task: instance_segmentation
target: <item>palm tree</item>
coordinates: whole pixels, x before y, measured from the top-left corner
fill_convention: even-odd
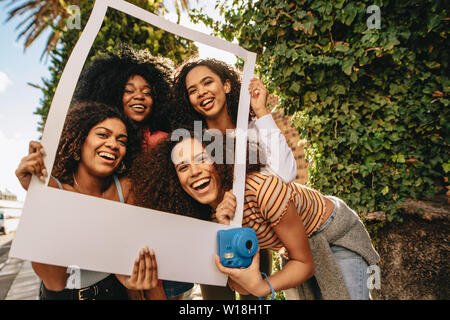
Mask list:
[[[17,39],[25,38],[24,51],[46,30],[50,27],[52,31],[49,36],[44,50],[41,56],[41,60],[45,56],[49,54],[51,50],[55,47],[65,27],[65,21],[71,14],[69,7],[73,5],[79,5],[82,0],[72,0],[68,1],[62,0],[28,0],[8,11],[8,16],[5,22],[7,22],[14,18],[23,16],[28,14],[28,16],[17,25],[16,29],[21,29]],[[178,16],[180,16],[181,11],[187,11],[189,6],[189,0],[173,0]],[[0,0],[0,2],[10,1],[5,7],[11,6],[17,2],[14,0]]]
[[[71,0],[71,4],[63,0],[49,0],[45,1],[33,0],[29,0],[12,9],[8,12],[8,16],[5,22],[7,22],[14,18],[28,14],[28,16],[17,25],[16,29],[21,29],[17,39],[25,38],[24,51],[41,35],[43,31],[50,27],[54,30],[50,34],[47,40],[46,46],[41,56],[41,58],[50,52],[51,50],[56,44],[64,27],[65,21],[70,15],[68,8],[71,5],[78,5],[81,0]],[[15,1],[14,0],[10,0],[6,7],[13,5]]]

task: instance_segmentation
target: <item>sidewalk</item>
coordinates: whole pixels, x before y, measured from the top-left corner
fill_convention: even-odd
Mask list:
[[[24,261],[12,258],[10,262],[5,267],[6,269],[9,265],[20,269],[9,290],[5,300],[38,300],[40,280],[33,270],[30,261]],[[202,300],[202,297],[199,285],[195,285],[193,289],[185,294],[184,300]]]
[[[40,284],[40,280],[37,276],[33,270],[30,261],[24,261],[12,258],[11,260],[16,260],[16,263],[21,264],[19,272],[11,285],[5,300],[38,300],[39,288]]]

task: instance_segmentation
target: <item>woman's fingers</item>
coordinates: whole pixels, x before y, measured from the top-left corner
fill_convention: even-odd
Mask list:
[[[15,172],[16,175],[24,189],[27,190],[29,186],[32,174],[36,175],[42,182],[45,182],[45,177],[47,173],[44,166],[41,156],[36,153],[34,153],[23,158],[19,164]],[[44,169],[46,171],[43,173]]]
[[[140,261],[139,257],[135,259],[133,267],[132,273],[129,279],[129,282],[131,285],[135,285],[137,281],[139,272],[139,265]]]
[[[146,269],[144,283],[143,282],[144,289],[151,289],[156,287],[158,282],[157,273],[156,261],[154,253],[152,249],[148,248],[148,246],[146,246],[145,251],[145,261]]]
[[[150,253],[151,269],[152,271],[150,279],[151,279],[151,288],[153,288],[157,287],[158,283],[158,274],[156,258],[155,254],[153,249],[150,249]]]
[[[254,78],[250,81],[249,90],[249,94],[253,97],[257,97],[259,94],[260,93],[267,90],[264,85],[262,81],[256,78]]]
[[[155,288],[158,284],[158,280],[156,260],[154,253],[154,251],[146,246],[139,251],[138,257],[135,261],[132,273],[128,282],[130,289],[141,290],[147,290]]]
[[[138,287],[142,286],[143,282],[144,284],[146,270],[145,251],[144,249],[141,249],[139,253],[139,265],[138,270],[139,270],[137,278]]]
[[[222,265],[220,261],[220,258],[217,254],[215,260],[216,265],[220,272],[221,272],[229,276],[231,276],[237,269],[229,268]]]
[[[35,170],[28,173],[35,174],[41,181],[45,182],[45,179],[48,175],[43,159],[43,157],[46,154],[42,146],[39,142],[34,141],[30,141],[29,146],[29,155],[22,159],[21,164],[28,164],[33,166]],[[18,169],[20,172],[20,163]]]
[[[220,204],[217,206],[216,211],[216,218],[219,223],[226,224],[228,225],[233,218],[234,218],[236,207],[236,198],[232,191],[229,191],[225,192],[224,197]]]
[[[37,152],[41,149],[43,149],[42,145],[39,142],[35,141],[30,141],[29,146],[29,154],[31,154]]]

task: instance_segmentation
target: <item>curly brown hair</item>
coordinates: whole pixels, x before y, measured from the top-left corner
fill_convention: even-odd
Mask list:
[[[218,75],[223,83],[229,79],[231,86],[231,91],[226,95],[228,110],[232,122],[236,127],[239,100],[241,85],[241,72],[236,68],[222,61],[213,58],[201,59],[196,56],[193,56],[184,61],[182,64],[176,67],[173,88],[174,103],[171,107],[172,121],[172,128],[187,128],[191,130],[194,128],[194,121],[203,121],[203,128],[207,128],[206,122],[203,116],[196,112],[190,103],[188,93],[186,87],[186,76],[192,69],[198,66],[205,66]]]
[[[143,153],[138,156],[134,163],[129,175],[132,181],[132,191],[135,197],[135,205],[148,208],[195,218],[210,221],[212,212],[212,207],[200,203],[195,200],[184,191],[179,181],[175,167],[172,161],[172,150],[181,140],[172,141],[171,135],[153,148],[151,153]],[[234,165],[226,163],[218,163],[214,162],[214,166],[217,171],[223,190],[231,190],[233,185],[233,175]],[[205,148],[211,139],[199,138],[193,131],[186,136],[195,138],[201,142]],[[223,144],[223,155],[229,156],[235,153],[228,148],[230,145],[234,146],[234,142]],[[247,172],[258,171],[262,166],[259,164],[247,164]],[[231,138],[226,135],[223,141]],[[210,155],[214,158],[214,153]]]
[[[83,103],[78,103],[71,106],[67,115],[57,151],[54,164],[51,174],[63,183],[67,183],[73,186],[73,175],[77,170],[81,156],[81,148],[90,130],[97,124],[109,118],[116,118],[122,121],[126,126],[128,138],[127,147],[127,151],[123,161],[126,169],[121,172],[115,172],[119,175],[123,175],[131,166],[133,161],[140,149],[140,144],[135,127],[124,115],[115,108],[104,104],[92,102],[87,102]]]
[[[146,121],[152,131],[159,131],[169,132],[170,128],[168,108],[171,103],[171,89],[173,73],[173,63],[170,59],[162,57],[155,57],[147,50],[136,50],[125,44],[119,46],[118,53],[108,52],[102,54],[96,57],[83,69],[74,94],[74,100],[78,102],[89,101],[93,101],[102,103],[113,106],[123,113],[123,104],[122,99],[125,87],[129,78],[134,75],[138,75],[144,78],[149,84],[151,88],[151,94],[153,101],[153,105]]]

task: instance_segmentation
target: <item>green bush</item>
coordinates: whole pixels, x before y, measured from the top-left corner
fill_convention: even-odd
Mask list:
[[[448,12],[444,1],[420,0],[353,1],[341,0],[334,1],[318,0],[290,1],[280,0],[236,1],[228,5],[219,5],[225,17],[225,24],[214,23],[198,11],[194,19],[202,19],[215,28],[217,34],[231,41],[236,38],[241,46],[258,53],[257,71],[272,92],[278,95],[286,114],[291,115],[301,137],[308,141],[307,155],[311,162],[309,184],[325,193],[341,197],[359,212],[385,211],[389,221],[406,198],[422,198],[435,196],[446,182],[446,173],[450,170],[449,153],[450,130],[448,104],[449,100],[448,55]],[[381,29],[368,29],[367,19],[372,19],[366,8],[375,3],[381,10]]]

